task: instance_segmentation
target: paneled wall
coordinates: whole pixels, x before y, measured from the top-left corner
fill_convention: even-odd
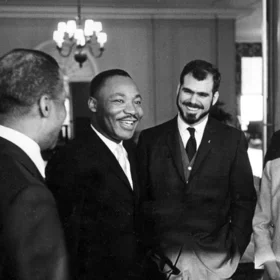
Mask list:
[[[96,60],[99,71],[117,67],[127,70],[135,80],[143,97],[143,104],[145,115],[141,124],[140,129],[152,126],[167,120],[177,114],[176,103],[176,91],[179,79],[179,75],[184,65],[189,61],[196,58],[204,59],[216,64],[220,68],[222,75],[222,81],[220,91],[221,100],[226,104],[225,109],[235,116],[236,112],[235,77],[234,19],[157,19],[152,17],[140,19],[102,19],[103,27],[108,36],[108,40],[105,51],[102,57]],[[16,47],[33,48],[43,42],[51,39],[52,33],[59,19],[24,19],[0,18],[0,32],[1,36],[0,55]]]

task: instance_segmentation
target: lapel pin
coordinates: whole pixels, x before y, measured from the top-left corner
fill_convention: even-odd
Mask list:
[[[208,140],[208,143],[212,142],[210,141],[212,140]]]

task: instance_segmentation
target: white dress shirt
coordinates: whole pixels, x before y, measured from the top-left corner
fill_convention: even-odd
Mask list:
[[[123,168],[122,164],[119,160],[118,147],[120,144],[122,147],[122,149],[125,155],[127,168],[124,171],[129,181],[132,188],[133,188],[133,183],[130,168],[130,164],[128,158],[127,152],[123,146],[123,142],[122,140],[119,144],[109,139],[96,130],[92,124],[91,127],[99,137],[106,145],[116,158],[123,170]]]
[[[193,127],[195,130],[195,136],[197,147],[197,151],[199,147],[200,146],[205,128],[208,120],[208,116],[201,122],[192,126],[184,122],[179,113],[178,116],[177,120],[179,132],[184,146],[185,148],[190,136],[188,129],[187,131],[188,126],[189,127]]]
[[[45,178],[45,165],[46,165],[41,155],[41,151],[39,145],[32,139],[20,132],[10,128],[0,125],[0,137],[4,138],[9,141],[16,145],[24,151],[30,158],[34,163],[37,168],[43,177]]]

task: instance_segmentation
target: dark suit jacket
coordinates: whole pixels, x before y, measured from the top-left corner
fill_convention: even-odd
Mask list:
[[[66,263],[66,254],[63,233],[56,208],[55,201],[52,195],[45,185],[44,180],[34,164],[24,151],[12,143],[0,137],[0,279],[7,280],[28,280],[32,279],[37,280],[55,280],[68,279]]]
[[[132,190],[128,180],[115,157],[105,144],[90,127],[86,134],[74,140],[56,154],[47,165],[46,174],[48,184],[55,196],[60,210],[60,214],[63,221],[68,246],[71,256],[72,266],[78,279],[132,279],[137,278],[140,252],[136,226],[137,207],[139,192],[131,147],[124,143],[130,161],[134,190]]]
[[[149,238],[150,246],[173,247],[188,243],[201,259],[212,269],[220,265],[216,263],[218,253],[229,255],[225,259],[229,259],[237,248],[242,255],[249,241],[252,230],[252,219],[256,201],[256,197],[252,173],[247,153],[247,143],[243,133],[235,128],[227,126],[211,118],[207,123],[188,182],[185,181],[182,159],[179,141],[180,137],[177,125],[177,117],[164,124],[145,130],[140,134],[138,150],[142,181],[146,188],[146,201],[143,205],[147,223],[146,233],[153,230],[153,239]]]

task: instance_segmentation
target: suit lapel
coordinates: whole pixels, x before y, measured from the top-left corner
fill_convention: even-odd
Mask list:
[[[89,144],[91,148],[94,152],[94,156],[95,158],[97,152],[99,156],[97,160],[100,160],[114,172],[116,176],[120,178],[129,189],[132,190],[129,182],[124,172],[118,162],[116,158],[110,150],[106,145],[92,129],[91,128],[90,135]]]
[[[182,180],[185,182],[185,180],[183,166],[181,151],[180,146],[179,140],[180,142],[180,135],[178,130],[177,121],[177,117],[175,117],[172,121],[170,126],[170,130],[168,130],[167,140],[167,144],[171,152],[172,157],[176,168]]]
[[[13,143],[1,137],[0,138],[0,148],[2,153],[8,155],[12,157],[21,164],[24,168],[28,170],[28,172],[32,174],[35,178],[39,179],[40,181],[44,183],[45,181],[35,164],[30,158],[23,150]]]
[[[190,177],[190,181],[197,171],[198,171],[209,152],[213,146],[213,140],[216,134],[215,132],[216,132],[215,126],[210,117],[208,121],[208,122],[205,128],[205,129],[201,143],[197,152],[197,154],[192,170]]]

